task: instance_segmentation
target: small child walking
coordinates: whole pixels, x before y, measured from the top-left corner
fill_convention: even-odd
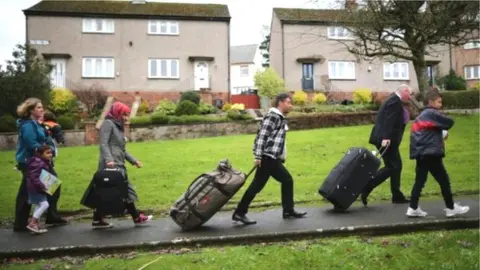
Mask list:
[[[445,155],[445,145],[444,141],[448,136],[448,131],[454,124],[454,120],[440,113],[439,110],[442,106],[442,99],[439,93],[435,91],[431,91],[426,94],[426,101],[428,105],[415,120],[411,127],[410,148],[410,158],[416,160],[416,173],[415,182],[411,192],[410,206],[405,214],[410,217],[423,217],[427,216],[427,212],[423,211],[418,205],[421,192],[427,180],[428,173],[431,173],[440,186],[442,195],[446,206],[445,212],[447,217],[451,217],[469,212],[469,206],[462,206],[454,202],[450,184],[450,179],[443,162]]]
[[[35,205],[33,216],[28,225],[27,224],[27,229],[36,234],[46,233],[48,230],[41,227],[39,221],[42,215],[46,212],[49,207],[47,199],[47,191],[45,185],[41,182],[40,177],[42,170],[52,173],[52,162],[53,152],[50,146],[44,145],[37,149],[36,154],[28,160],[27,179],[28,200],[30,204]]]

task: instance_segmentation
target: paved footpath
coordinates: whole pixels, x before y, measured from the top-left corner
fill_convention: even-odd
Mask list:
[[[455,227],[460,228],[468,227],[478,228],[479,212],[479,200],[478,195],[458,197],[454,199],[462,204],[470,206],[470,211],[465,215],[454,219],[445,217],[443,201],[438,199],[421,201],[421,207],[430,214],[425,218],[409,218],[405,216],[407,205],[402,205],[387,203],[374,204],[364,207],[358,203],[354,204],[347,212],[342,213],[334,212],[331,206],[313,207],[315,206],[302,207],[298,206],[298,210],[305,210],[309,213],[307,218],[292,220],[282,220],[281,215],[281,209],[272,209],[261,212],[252,212],[248,215],[259,222],[254,225],[246,226],[235,224],[231,221],[231,212],[220,212],[211,219],[199,230],[188,232],[182,232],[178,226],[169,218],[154,219],[147,227],[133,227],[132,220],[116,220],[114,228],[106,230],[92,230],[89,223],[77,223],[67,226],[51,228],[47,234],[33,236],[28,233],[15,233],[10,229],[0,230],[0,257],[44,255],[53,256],[60,254],[73,254],[79,252],[95,252],[126,248],[145,247],[162,247],[186,244],[217,244],[224,242],[239,240],[257,240],[268,241],[273,238],[290,238],[312,236],[323,236],[339,234],[374,233],[388,233],[404,231],[415,231],[428,226],[438,229]]]

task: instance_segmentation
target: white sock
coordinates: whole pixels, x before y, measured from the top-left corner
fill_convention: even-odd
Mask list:
[[[40,218],[43,214],[49,207],[49,205],[47,201],[44,201],[36,205],[35,208],[33,215],[34,218],[38,220],[40,219]]]

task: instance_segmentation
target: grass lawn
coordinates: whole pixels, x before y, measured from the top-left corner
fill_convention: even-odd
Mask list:
[[[15,264],[7,265],[5,269],[113,269],[117,270],[130,269],[137,269],[151,262],[145,269],[267,269],[426,269],[455,269],[470,270],[479,269],[479,230],[463,230],[461,231],[444,231],[409,234],[398,236],[386,236],[370,238],[351,237],[338,239],[334,238],[270,244],[259,244],[248,246],[231,246],[215,248],[186,249],[145,253],[133,253],[107,257],[100,256],[92,258],[69,258],[38,261],[30,264]]]
[[[235,168],[247,172],[253,165],[252,146],[254,135],[235,136],[169,141],[156,141],[128,144],[127,148],[131,154],[144,162],[144,168],[138,169],[129,166],[129,177],[137,189],[140,199],[138,205],[142,209],[166,210],[185,190],[193,179],[202,173],[214,169],[220,159],[228,158]],[[324,179],[350,146],[364,146],[374,149],[367,143],[372,125],[363,126],[297,131],[288,132],[288,156],[286,165],[294,177],[295,185],[295,199],[303,201],[319,201],[322,197],[316,192]],[[446,166],[451,176],[453,192],[479,191],[479,114],[471,116],[455,116],[456,123],[450,134],[446,144],[447,149]],[[62,148],[56,166],[59,177],[64,181],[59,209],[64,210],[77,210],[83,208],[79,202],[96,168],[98,160],[98,146]],[[0,218],[11,218],[14,213],[15,200],[21,177],[20,173],[14,170],[14,152],[0,152],[0,171],[2,171],[2,186],[0,212]],[[407,129],[401,149],[404,163],[402,189],[405,194],[409,195],[414,179],[414,161],[408,160],[409,135]],[[254,202],[280,202],[280,187],[272,178],[263,191],[259,194]],[[390,199],[390,183],[385,183],[373,192],[370,200],[379,199]],[[430,178],[424,190],[424,194],[439,194],[439,186]],[[239,200],[251,179],[247,183],[231,201],[235,202]]]

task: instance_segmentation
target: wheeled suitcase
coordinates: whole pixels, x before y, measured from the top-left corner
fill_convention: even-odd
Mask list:
[[[102,215],[108,215],[119,216],[124,214],[125,210],[125,203],[128,196],[128,182],[126,178],[120,170],[115,168],[110,169],[106,168],[95,173],[89,186],[82,199],[81,203],[86,206],[91,208],[95,208],[98,213]]]
[[[169,214],[173,221],[181,227],[184,231],[194,229],[201,226],[206,222],[226,204],[237,192],[244,184],[249,175],[255,170],[255,166],[247,175],[232,168],[227,159],[219,163],[216,169],[208,173],[201,174],[192,182],[183,195],[181,195],[171,208]]]
[[[362,192],[362,190],[375,175],[380,166],[381,162],[379,158],[373,153],[367,149],[362,147],[354,147],[349,149],[337,165],[332,170],[326,178],[318,191],[323,197],[334,205],[338,209],[345,209],[349,208]]]

